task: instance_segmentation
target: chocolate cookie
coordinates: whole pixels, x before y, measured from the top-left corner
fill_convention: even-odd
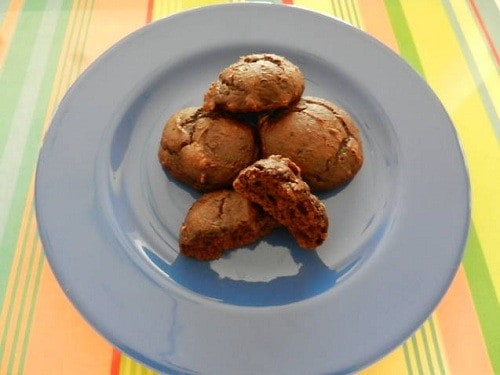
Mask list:
[[[323,243],[327,236],[328,228],[328,219],[325,207],[317,197],[310,193],[310,187],[301,179],[299,167],[289,159],[276,155],[272,155],[266,159],[262,159],[241,171],[233,183],[234,189],[244,197],[258,204],[270,215],[289,230],[300,247],[314,249]]]
[[[259,126],[262,157],[277,154],[290,158],[300,167],[303,179],[308,183],[312,190],[326,190],[331,189],[353,178],[362,166],[363,160],[362,142],[359,131],[349,115],[339,107],[323,99],[312,97],[305,97],[293,107],[262,117]]]
[[[219,109],[231,112],[257,112],[285,107],[299,100],[304,90],[304,78],[299,68],[283,57],[272,54],[255,54],[244,56],[221,72],[218,80],[211,84],[204,97],[204,109],[209,110]]]
[[[231,186],[233,180],[242,168],[250,164],[256,159],[257,149],[253,128],[232,118],[224,117],[216,113],[209,113],[197,108],[192,107],[181,110],[170,117],[166,124],[162,134],[158,155],[161,165],[176,179],[200,191],[208,191]]]
[[[225,251],[250,244],[268,234],[279,225],[273,218],[269,216],[258,206],[252,203],[233,190],[219,190],[202,195],[190,208],[180,230],[180,249],[184,255],[201,260],[211,260],[220,258]]]

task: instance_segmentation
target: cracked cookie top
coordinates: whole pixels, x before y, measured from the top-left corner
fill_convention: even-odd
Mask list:
[[[313,97],[303,97],[295,106],[279,111],[261,116],[259,126],[262,157],[277,154],[285,156],[291,159],[300,167],[303,178],[314,191],[332,189],[352,179],[361,167],[363,162],[362,140],[358,129],[349,114],[334,104],[324,99]]]
[[[286,107],[298,101],[303,93],[305,86],[304,78],[299,68],[285,58],[274,54],[254,54],[241,57],[237,62],[224,69],[219,75],[218,80],[212,83],[204,97],[204,109],[210,111],[217,109],[235,113],[250,112],[258,112]]]
[[[258,149],[254,135],[254,128],[231,117],[223,116],[194,107],[190,107],[181,110],[171,116],[165,125],[159,147],[158,156],[161,164],[173,177],[199,191],[209,191],[229,186],[240,170],[255,161]]]

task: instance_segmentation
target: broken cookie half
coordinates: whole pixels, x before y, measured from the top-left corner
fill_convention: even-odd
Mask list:
[[[308,249],[315,249],[325,241],[328,231],[328,218],[325,206],[316,196],[312,194],[308,185],[302,180],[300,169],[295,163],[288,158],[277,155],[272,155],[267,158],[259,160],[241,171],[233,183],[234,189],[244,197],[262,207],[264,211],[273,217],[290,231],[295,240],[300,247]]]
[[[226,251],[253,243],[268,234],[280,224],[257,205],[251,202],[233,190],[224,189],[204,194],[191,206],[183,223],[180,230],[180,250],[185,255],[200,260],[212,260],[220,258]]]

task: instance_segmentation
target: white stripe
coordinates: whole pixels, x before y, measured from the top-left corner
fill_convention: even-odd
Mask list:
[[[18,103],[16,107],[4,151],[0,158],[0,241],[3,237],[7,220],[20,171],[20,167],[30,130],[34,120],[34,114],[39,97],[43,79],[47,66],[51,48],[55,35],[56,29],[62,8],[62,0],[49,0],[46,5],[36,39],[34,43],[31,56]]]

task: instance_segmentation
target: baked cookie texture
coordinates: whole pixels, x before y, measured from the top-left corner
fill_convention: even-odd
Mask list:
[[[304,77],[298,67],[285,58],[274,54],[253,54],[242,57],[235,63],[224,69],[219,75],[219,79],[212,83],[204,96],[204,109],[211,111],[215,109],[232,112],[257,112],[287,107],[300,99],[305,87]]]
[[[352,179],[362,166],[363,160],[362,141],[357,127],[347,112],[329,101],[314,97],[303,97],[295,106],[268,114],[263,115],[259,122],[259,129],[262,157],[267,157],[274,154],[282,155],[291,159],[299,166],[303,178],[313,191],[322,191],[334,188]]]
[[[233,183],[234,189],[244,197],[262,207],[265,211],[288,229],[300,247],[312,250],[322,244],[327,237],[328,229],[328,219],[326,210],[324,205],[315,195],[311,194],[309,186],[301,178],[300,169],[291,159],[276,155],[272,155],[265,159],[261,159],[241,171]]]
[[[161,165],[176,179],[200,191],[209,191],[231,186],[232,182],[242,168],[247,166],[256,160],[258,149],[254,128],[235,119],[212,112],[207,112],[197,107],[189,107],[181,110],[170,117],[165,126],[162,135],[158,155]]]
[[[191,206],[183,223],[180,230],[180,250],[185,255],[200,260],[212,260],[220,258],[226,251],[253,243],[268,234],[279,225],[275,219],[265,213],[262,209],[233,190],[225,189],[204,194]]]

